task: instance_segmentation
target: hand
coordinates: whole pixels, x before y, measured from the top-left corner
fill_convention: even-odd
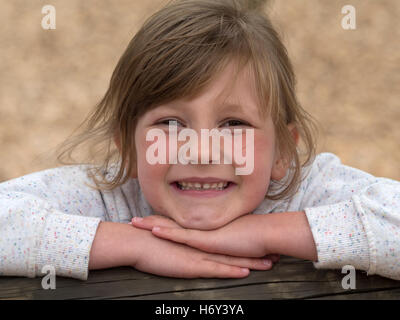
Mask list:
[[[206,252],[215,253],[239,257],[264,257],[276,263],[279,259],[279,255],[271,253],[267,248],[264,235],[267,231],[264,221],[265,215],[260,215],[251,214],[241,217],[218,229],[209,231],[202,231],[182,228],[177,223],[166,217],[155,215],[140,219],[136,218],[132,218],[132,224],[136,227],[152,231],[155,236],[193,247]]]
[[[158,238],[149,231],[135,228],[137,231],[137,237],[130,243],[138,249],[136,252],[136,260],[133,265],[138,270],[162,276],[185,278],[239,278],[246,277],[249,273],[249,269],[264,270],[269,270],[272,266],[272,262],[268,259],[234,257],[226,255],[216,254],[204,252],[188,246]],[[168,222],[171,226],[171,222],[164,221],[165,226]]]

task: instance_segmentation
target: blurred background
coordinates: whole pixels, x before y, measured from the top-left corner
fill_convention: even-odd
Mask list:
[[[106,91],[113,69],[130,40],[147,17],[165,4],[166,0],[68,0],[0,0],[0,17],[2,26],[0,32],[0,182],[43,169],[59,166],[52,155],[53,148],[71,134]],[[264,7],[282,36],[297,74],[299,101],[318,121],[322,130],[318,142],[318,152],[328,151],[337,154],[345,164],[353,166],[376,175],[400,180],[400,0],[330,0],[269,0]],[[56,9],[56,30],[44,30],[41,26],[42,6],[52,4]],[[343,16],[341,8],[349,4],[356,8],[356,30],[343,30],[341,23]]]

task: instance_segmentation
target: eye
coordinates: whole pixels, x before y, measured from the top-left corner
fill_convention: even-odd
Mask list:
[[[168,119],[163,119],[157,122],[156,124],[164,125],[169,126],[183,127],[183,126],[182,122],[177,119],[173,118],[166,118]]]
[[[250,124],[244,121],[236,119],[231,119],[224,121],[221,126],[224,127],[229,127],[246,126],[250,126]]]

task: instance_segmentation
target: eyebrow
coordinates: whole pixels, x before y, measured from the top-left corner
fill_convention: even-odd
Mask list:
[[[227,102],[222,104],[217,107],[219,112],[228,111],[234,112],[235,113],[244,114],[254,120],[255,120],[255,117],[259,118],[263,118],[264,116],[259,106],[255,105],[255,109],[251,108],[252,104],[250,105],[246,105],[235,103],[234,103]]]
[[[233,103],[224,103],[217,106],[218,111],[229,111],[246,113],[247,108],[241,104]]]
[[[226,111],[242,113],[248,113],[248,108],[244,105],[232,102],[224,102],[226,103],[217,104],[215,107],[218,112],[222,112]],[[179,103],[173,106],[168,104],[159,106],[163,109],[168,110],[174,110],[185,109],[185,104],[179,104]],[[258,107],[256,107],[257,109],[258,111]]]
[[[234,111],[238,110],[242,111],[243,109],[242,105],[234,103],[223,103],[216,105],[217,110],[218,109],[227,109],[234,110]],[[185,107],[185,103],[179,103],[172,105],[168,103],[167,104],[163,104],[157,107],[159,108],[172,109],[172,110],[179,109],[184,109]]]

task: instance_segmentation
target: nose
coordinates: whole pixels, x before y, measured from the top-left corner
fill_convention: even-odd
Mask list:
[[[200,132],[199,137],[199,141],[197,150],[198,152],[197,156],[197,160],[199,164],[212,164],[213,160],[212,158],[213,152],[213,147],[212,142],[207,133],[208,133],[209,129],[201,129]]]
[[[232,142],[231,138],[230,131],[219,130],[215,128],[211,129],[201,129],[199,135],[197,151],[197,160],[199,164],[210,164],[231,163],[232,160],[230,156],[229,149],[231,148]]]
[[[232,132],[228,129],[223,129],[221,130],[216,128],[208,129],[199,129],[197,130],[189,128],[185,128],[179,133],[178,154],[179,162],[185,164],[191,163],[192,164],[232,164],[233,156],[232,154],[233,142]]]
[[[178,150],[178,154],[179,162],[186,164],[190,163],[193,164],[210,164],[219,160],[219,156],[220,150],[217,150],[218,146],[214,143],[212,138],[209,133],[210,133],[210,129],[200,129],[196,130],[191,128],[187,128],[182,130],[179,135]]]

